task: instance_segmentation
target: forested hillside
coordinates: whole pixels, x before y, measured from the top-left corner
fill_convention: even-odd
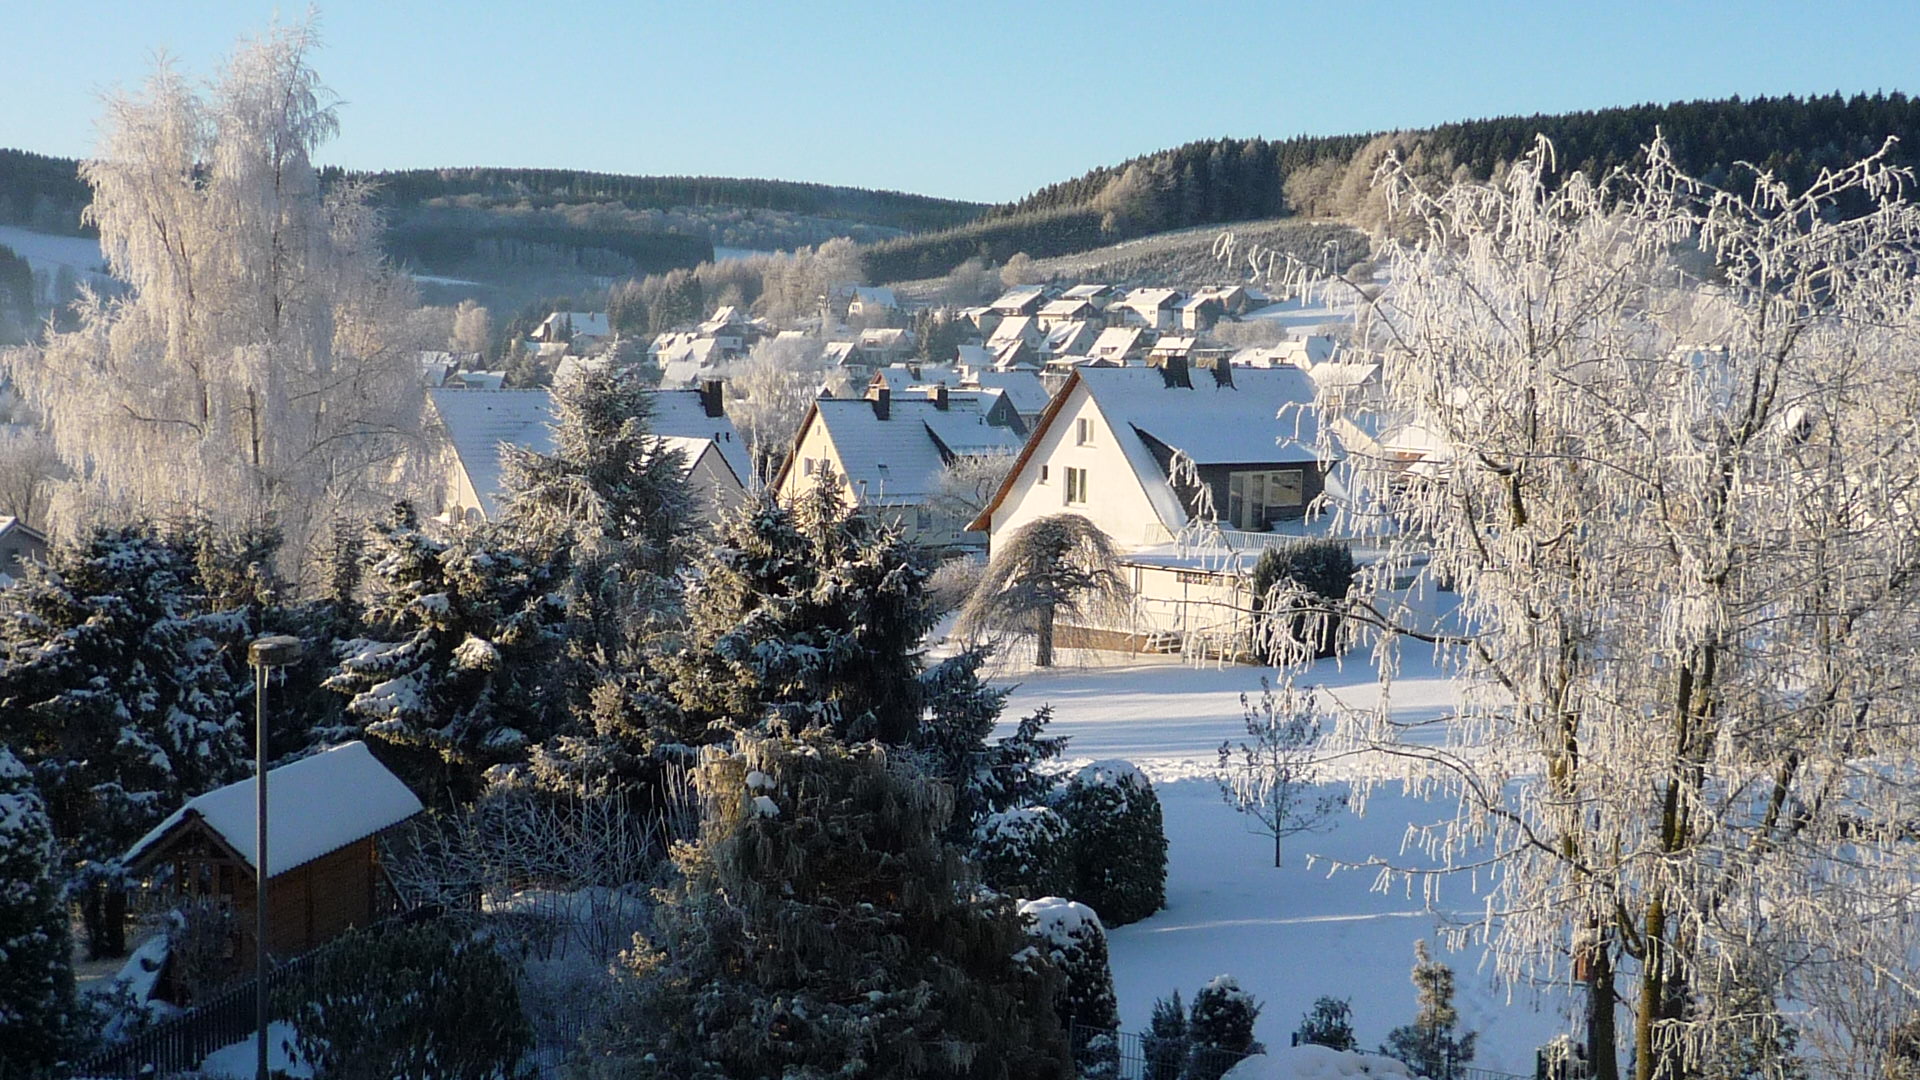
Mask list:
[[[1712,184],[1731,180],[1740,161],[1760,165],[1803,187],[1823,168],[1841,165],[1877,150],[1889,135],[1902,139],[1893,156],[1902,164],[1920,163],[1920,103],[1899,92],[1873,95],[1730,99],[1467,121],[1427,130],[1288,139],[1220,139],[1199,141],[1097,169],[986,212],[979,220],[950,229],[882,242],[866,250],[866,270],[877,281],[908,279],[941,274],[969,256],[1001,261],[1021,250],[1037,258],[1065,254],[1169,229],[1290,214],[1349,217],[1368,225],[1380,209],[1368,196],[1373,169],[1390,149],[1436,178],[1485,177],[1529,148],[1538,133],[1552,138],[1562,170],[1603,170],[1632,161],[1659,129],[1671,144],[1682,168]]]

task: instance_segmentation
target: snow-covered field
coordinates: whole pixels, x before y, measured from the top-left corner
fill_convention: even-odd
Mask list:
[[[102,275],[105,263],[98,242],[90,238],[47,234],[9,225],[0,225],[0,246],[8,247],[27,260],[34,271],[54,275],[62,267],[68,268],[79,278]]]
[[[1350,997],[1362,1048],[1378,1046],[1392,1027],[1410,1022],[1416,1006],[1409,976],[1415,940],[1425,938],[1440,948],[1435,925],[1445,913],[1467,918],[1481,906],[1465,876],[1445,878],[1431,908],[1419,891],[1374,892],[1374,875],[1306,867],[1309,854],[1355,863],[1378,855],[1416,866],[1421,861],[1400,846],[1409,823],[1439,820],[1451,807],[1407,796],[1396,784],[1374,792],[1363,817],[1342,813],[1328,832],[1288,839],[1284,869],[1272,868],[1271,840],[1255,833],[1223,802],[1211,774],[1221,741],[1243,736],[1240,694],[1257,695],[1263,668],[1190,666],[1172,658],[1130,658],[1085,654],[1085,666],[1002,672],[1000,680],[1019,683],[1005,714],[1010,721],[1045,703],[1055,707],[1054,733],[1072,735],[1067,754],[1073,761],[1115,757],[1131,760],[1153,779],[1163,805],[1169,845],[1168,907],[1154,917],[1110,932],[1110,949],[1122,1024],[1128,1031],[1144,1031],[1154,999],[1178,989],[1186,1000],[1213,976],[1230,972],[1264,1005],[1257,1033],[1269,1046],[1282,1047],[1317,996]],[[1534,1049],[1568,1026],[1569,994],[1520,990],[1510,999],[1482,967],[1482,948],[1441,955],[1456,968],[1463,1028],[1482,1032],[1477,1067],[1532,1075]],[[1453,705],[1455,686],[1425,663],[1409,662],[1392,690],[1393,716],[1404,721],[1433,719]],[[1370,706],[1378,703],[1377,675],[1369,665],[1351,658],[1342,666],[1324,660],[1295,680],[1324,686],[1349,705]]]

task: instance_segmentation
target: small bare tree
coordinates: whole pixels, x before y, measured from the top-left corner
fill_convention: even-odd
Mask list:
[[[935,489],[930,500],[930,508],[963,524],[976,518],[987,506],[1011,469],[1014,459],[1012,455],[995,454],[991,455],[961,455],[945,466],[937,476]]]
[[[1040,518],[1020,527],[1002,542],[977,590],[963,609],[955,629],[962,637],[978,639],[1007,635],[1034,639],[1036,666],[1053,665],[1056,627],[1060,619],[1125,619],[1133,596],[1119,568],[1119,556],[1110,539],[1087,519],[1077,514],[1059,514]]]
[[[1218,782],[1223,799],[1237,811],[1254,818],[1260,832],[1273,840],[1274,867],[1281,868],[1283,838],[1322,829],[1333,814],[1345,807],[1345,794],[1320,792],[1317,753],[1323,732],[1334,715],[1320,706],[1316,687],[1296,688],[1289,678],[1276,690],[1264,677],[1258,702],[1241,695],[1247,739],[1236,747],[1230,739],[1220,745]]]

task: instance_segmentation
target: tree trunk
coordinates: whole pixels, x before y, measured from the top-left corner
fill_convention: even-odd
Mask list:
[[[126,928],[128,901],[127,889],[116,884],[108,886],[105,898],[105,935],[106,955],[117,958],[127,955]]]
[[[1036,637],[1036,658],[1035,662],[1037,667],[1049,667],[1053,665],[1055,609],[1050,605],[1041,609]]]
[[[1591,1080],[1620,1080],[1615,1015],[1615,982],[1611,953],[1603,942],[1594,948],[1588,980],[1587,1046],[1586,1053]]]

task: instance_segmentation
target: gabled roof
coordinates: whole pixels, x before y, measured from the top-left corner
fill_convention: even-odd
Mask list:
[[[1088,299],[1081,297],[1065,297],[1048,302],[1040,308],[1039,315],[1062,318],[1073,318],[1082,317],[1094,310],[1094,306]]]
[[[853,286],[850,291],[852,299],[866,305],[873,305],[888,308],[898,308],[898,302],[894,292],[890,287]]]
[[[860,331],[859,344],[861,348],[871,349],[908,347],[912,344],[912,336],[908,330],[901,328],[871,328]]]
[[[1130,291],[1121,302],[1126,306],[1142,312],[1173,307],[1178,301],[1180,295],[1178,290],[1167,288],[1137,288]]]
[[[980,387],[1004,390],[1014,409],[1023,416],[1032,417],[1044,410],[1050,397],[1037,373],[1030,370],[1015,370],[1011,371],[978,371],[971,380]]]
[[[428,398],[447,435],[453,451],[480,501],[483,514],[490,520],[498,517],[502,470],[501,443],[509,443],[547,454],[553,451],[551,397],[546,389],[513,389],[493,390],[434,388],[427,391]]]
[[[1109,295],[1115,290],[1111,285],[1095,283],[1077,285],[1067,289],[1061,296],[1070,299],[1084,299],[1089,300]]]
[[[1086,352],[1097,339],[1100,333],[1090,321],[1071,321],[1058,324],[1046,333],[1044,347],[1049,354],[1074,354]]]
[[[498,518],[503,466],[502,444],[513,444],[545,455],[554,452],[552,399],[547,389],[493,390],[429,389],[429,397],[488,520]],[[664,439],[710,440],[744,487],[752,474],[749,454],[729,416],[708,417],[698,389],[667,389],[650,391],[653,409],[648,430]],[[690,448],[685,465],[691,471],[701,454]]]
[[[424,809],[418,797],[372,756],[365,744],[357,740],[268,771],[268,877],[274,877],[405,821]],[[199,820],[249,866],[258,869],[256,838],[256,780],[250,778],[194,797],[135,843],[123,859],[132,866],[190,820]]]
[[[839,458],[838,467],[856,492],[861,506],[921,505],[935,492],[940,472],[954,455],[1011,454],[1021,446],[1021,436],[1010,428],[987,425],[980,403],[954,399],[944,411],[928,400],[901,400],[894,396],[889,403],[887,420],[879,419],[874,401],[862,399],[821,399],[814,402],[794,442],[797,448],[813,424],[822,424]],[[791,454],[775,483],[782,485],[795,462]]]
[[[550,340],[564,328],[570,331],[574,337],[607,337],[610,333],[610,326],[607,314],[594,312],[552,312],[535,331],[542,337]]]
[[[1233,385],[1222,386],[1206,371],[1192,372],[1190,387],[1170,386],[1163,372],[1155,368],[1076,366],[1033,429],[1018,459],[989,504],[967,528],[985,530],[1075,388],[1084,388],[1106,421],[1168,532],[1178,532],[1186,523],[1187,514],[1161,466],[1155,449],[1184,454],[1197,466],[1309,463],[1318,461],[1314,387],[1303,371],[1291,368],[1232,370]]]
[[[1103,330],[1088,350],[1088,355],[1118,360],[1123,358],[1137,347],[1144,331],[1139,327],[1110,327]]]
[[[861,362],[857,349],[858,343],[850,341],[827,342],[823,350],[823,357],[831,365],[844,366]]]
[[[993,301],[990,307],[996,310],[1013,310],[1027,307],[1044,297],[1046,291],[1043,285],[1028,285],[1012,288]]]
[[[16,533],[34,542],[45,544],[47,540],[45,534],[21,521],[18,517],[10,515],[0,516],[0,538]]]
[[[1013,341],[1030,341],[1038,337],[1032,316],[1011,316],[1000,322],[986,340],[986,348],[996,351]]]

